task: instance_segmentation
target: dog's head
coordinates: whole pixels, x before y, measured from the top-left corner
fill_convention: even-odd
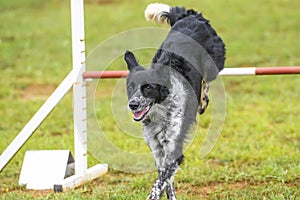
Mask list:
[[[169,94],[169,90],[167,86],[166,82],[158,72],[158,71],[151,68],[150,69],[146,69],[139,65],[133,53],[126,51],[124,58],[127,64],[128,69],[130,72],[127,78],[126,87],[127,87],[128,103],[128,108],[132,111],[134,120],[137,121],[142,121],[147,118],[147,117],[151,112],[151,108],[156,104],[160,103],[166,99]]]

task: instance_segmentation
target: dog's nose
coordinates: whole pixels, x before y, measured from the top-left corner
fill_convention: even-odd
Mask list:
[[[129,103],[129,107],[131,110],[135,110],[139,107],[139,103],[135,101],[130,101]]]

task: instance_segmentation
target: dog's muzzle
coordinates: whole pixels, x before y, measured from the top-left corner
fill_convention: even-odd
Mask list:
[[[144,107],[141,106],[140,103],[134,100],[131,100],[128,105],[131,110],[133,114],[133,117],[135,121],[140,121],[144,119],[144,118],[150,110],[153,103],[151,103]]]

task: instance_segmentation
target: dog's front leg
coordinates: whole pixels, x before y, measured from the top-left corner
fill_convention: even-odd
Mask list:
[[[147,200],[159,200],[166,186],[166,184],[164,181],[160,181],[162,180],[162,172],[159,170],[162,168],[165,155],[165,153],[163,147],[155,137],[153,137],[145,136],[145,139],[152,152],[155,159],[155,163],[158,170],[158,178],[153,186],[149,195],[147,198]]]
[[[148,200],[159,200],[161,197],[163,193],[167,183],[160,178],[160,175],[159,177],[156,181],[152,188],[150,193],[147,199]]]
[[[160,168],[162,169],[158,169],[158,178],[152,188],[150,194],[147,199],[148,200],[159,200],[161,197],[165,189],[166,189],[170,190],[171,188],[169,186],[169,182],[166,178],[166,172],[165,168]],[[168,197],[169,199],[169,194]]]
[[[176,196],[174,184],[174,176],[172,176],[168,182],[166,187],[166,191],[167,197],[169,200],[176,200]]]
[[[164,156],[164,151],[163,153],[162,149],[157,148],[157,150],[153,152],[155,158],[156,164],[158,171],[158,178],[153,186],[149,195],[147,199],[148,200],[159,200],[163,193],[165,189],[167,183],[164,179],[164,172],[161,170]]]
[[[147,200],[159,200],[165,189],[169,200],[176,200],[176,197],[174,185],[174,176],[183,160],[183,156],[182,154],[179,158],[172,162],[168,162],[170,159],[170,155],[169,157],[168,154],[165,157],[165,161],[166,161],[163,166],[165,166],[158,169],[159,174],[158,178],[153,186],[149,196]]]
[[[166,180],[167,184],[166,189],[166,193],[169,200],[176,200],[176,194],[174,184],[174,178],[177,171],[180,165],[183,161],[184,156],[182,155],[177,159],[176,159],[175,163],[172,162],[169,168],[169,175],[167,172],[166,176],[167,176]]]

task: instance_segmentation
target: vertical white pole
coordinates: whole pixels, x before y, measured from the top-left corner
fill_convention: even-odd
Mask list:
[[[73,69],[80,69],[80,72],[76,82],[73,87],[73,104],[74,126],[74,142],[75,164],[75,175],[85,175],[87,168],[87,123],[86,116],[87,118],[86,109],[86,89],[85,82],[81,75],[85,72],[85,57],[84,22],[84,0],[71,0],[71,14],[72,36],[72,55]]]

